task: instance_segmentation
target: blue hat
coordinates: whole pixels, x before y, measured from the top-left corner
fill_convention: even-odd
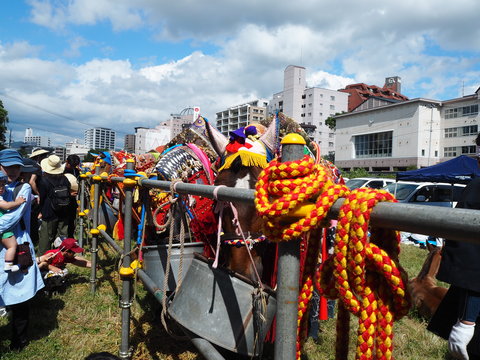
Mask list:
[[[112,165],[112,161],[110,153],[107,151],[103,151],[98,154],[92,153],[90,154],[93,156],[98,157],[98,156],[104,161],[110,165]]]
[[[4,172],[0,170],[0,182],[8,182],[8,176],[4,173],[6,172]]]
[[[230,131],[229,133],[230,137],[230,141],[232,141],[240,138],[241,139],[245,139],[246,137],[245,133],[244,132],[245,127],[242,127],[234,131]]]
[[[0,165],[7,167],[16,165],[23,166],[23,161],[21,156],[16,150],[10,149],[5,149],[0,151]]]

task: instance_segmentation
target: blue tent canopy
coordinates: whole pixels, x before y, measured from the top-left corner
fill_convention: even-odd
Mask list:
[[[396,180],[412,181],[419,182],[433,182],[456,183],[467,183],[475,177],[480,177],[480,169],[477,160],[466,155],[462,155],[453,159],[425,168],[397,173]]]

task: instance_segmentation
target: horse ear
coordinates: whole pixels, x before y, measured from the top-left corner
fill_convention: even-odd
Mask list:
[[[262,141],[269,150],[271,153],[275,153],[276,149],[275,149],[277,137],[276,130],[276,124],[277,120],[276,117],[274,117],[265,132],[258,140]]]
[[[228,139],[219,131],[215,127],[211,125],[207,118],[199,116],[191,126],[192,130],[201,137],[209,144],[211,144],[212,149],[216,152],[218,156],[222,156],[228,143]]]

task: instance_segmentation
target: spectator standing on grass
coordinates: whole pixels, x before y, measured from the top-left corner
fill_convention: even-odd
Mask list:
[[[65,174],[69,173],[78,178],[80,174],[80,166],[81,160],[80,162],[80,157],[77,155],[72,154],[67,157],[65,165]]]
[[[474,334],[476,320],[480,315],[480,244],[476,243],[459,242],[446,239],[444,247],[442,251],[442,258],[440,268],[436,278],[451,285],[449,291],[455,290],[459,293],[461,298],[459,302],[462,305],[457,314],[458,320],[456,324],[452,327],[448,341],[449,351],[455,358],[464,360],[469,359],[467,351],[467,347]],[[475,177],[467,186],[462,193],[461,198],[456,207],[460,208],[480,210],[480,177]],[[477,158],[480,168],[480,132],[476,138]]]
[[[34,259],[34,249],[29,235],[31,196],[31,187],[27,184],[23,184],[16,197],[21,196],[27,200],[16,209],[0,217],[0,234],[11,228],[19,244],[27,243],[30,253],[25,255],[31,257],[32,265],[29,267],[13,273],[9,272],[0,272],[0,306],[8,306],[12,314],[11,322],[12,326],[12,334],[10,348],[13,350],[21,350],[28,342],[27,331],[28,333],[30,302],[35,295],[44,285],[39,269]],[[0,162],[1,170],[6,173],[8,180],[4,197],[7,202],[13,200],[14,190],[19,178],[23,164],[22,158],[18,152],[11,149],[0,150]],[[0,243],[0,267],[4,267],[4,261],[6,249]]]
[[[42,160],[49,156],[50,152],[50,151],[40,148],[35,149],[29,157],[29,158],[40,164]]]
[[[39,236],[39,228],[40,224],[39,221],[38,216],[40,212],[40,194],[38,186],[42,173],[41,167],[37,162],[32,159],[26,158],[22,158],[24,164],[21,168],[21,178],[24,183],[30,184],[34,198],[32,199],[31,212],[30,232],[30,236],[34,246],[38,246]]]
[[[73,238],[75,234],[73,233],[75,232],[76,220],[78,204],[77,200],[78,190],[79,185],[77,179],[74,175],[70,173],[66,173],[65,176],[70,183],[70,202],[66,210],[67,211],[68,223],[67,235],[69,238]]]
[[[56,206],[56,197],[59,192],[58,189],[62,188],[67,189],[67,198],[70,190],[70,183],[63,173],[64,168],[59,157],[55,155],[50,155],[49,157],[42,160],[41,165],[43,175],[41,179],[39,188],[40,194],[40,212],[39,216],[42,221],[39,234],[39,240],[38,253],[43,254],[50,249],[53,242],[57,237],[67,237],[68,233],[68,214],[65,207],[60,207]]]

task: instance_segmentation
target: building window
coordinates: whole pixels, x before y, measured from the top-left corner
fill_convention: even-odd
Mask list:
[[[470,105],[456,108],[446,109],[445,112],[445,119],[455,118],[463,116],[474,116],[478,114],[479,105],[477,104],[473,104],[475,105]]]
[[[331,101],[335,101],[335,96],[330,96]]]
[[[330,110],[335,110],[335,105],[330,105]]]
[[[462,107],[462,116],[478,115],[478,104],[474,104],[476,105],[473,105]]]
[[[387,157],[392,157],[392,141],[393,131],[386,131],[388,132],[374,133],[354,136],[355,157],[358,158]]]
[[[438,157],[438,150],[435,150],[435,153],[434,157]]]
[[[466,136],[475,135],[478,133],[478,125],[473,125],[469,126],[466,126],[462,127],[462,136]]]
[[[328,145],[329,147],[333,147],[334,145],[334,143],[333,142],[329,142]]]
[[[425,149],[422,149],[421,154],[421,156],[425,156]]]
[[[445,138],[457,137],[457,128],[447,128],[444,130],[444,134]]]
[[[456,118],[458,117],[458,109],[456,108],[452,108],[454,109],[445,109],[445,119]]]
[[[461,147],[462,152],[461,153],[466,155],[469,154],[476,154],[476,146],[472,145],[474,146],[463,146]]]
[[[457,155],[457,148],[455,147],[445,147],[444,150],[444,157],[456,157]]]
[[[301,98],[304,99],[306,98],[306,95],[304,93]]]
[[[309,111],[308,116],[311,116],[313,114],[310,112]]]

